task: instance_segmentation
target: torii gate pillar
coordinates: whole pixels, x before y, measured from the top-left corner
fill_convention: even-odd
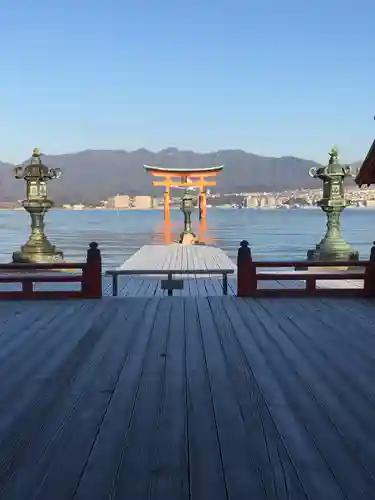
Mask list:
[[[170,188],[168,187],[167,186],[164,192],[164,219],[165,221],[169,221],[170,219],[170,202],[171,204],[170,195]]]
[[[199,220],[202,220],[206,219],[206,208],[207,210],[206,203],[206,192],[201,187],[201,191],[199,195]]]

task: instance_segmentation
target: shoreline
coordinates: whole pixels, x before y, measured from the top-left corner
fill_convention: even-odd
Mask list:
[[[163,211],[163,207],[147,208],[112,208],[90,207],[86,207],[77,209],[73,208],[53,207],[48,211],[70,211],[78,212],[85,211],[102,211],[111,212],[126,211],[130,212],[145,211]],[[241,210],[262,211],[293,211],[297,210],[302,211],[317,210],[321,207],[295,207],[290,209],[282,207],[242,207]],[[346,207],[345,210],[364,210],[368,211],[375,210],[375,206],[369,207],[364,206],[362,207],[352,207]],[[207,209],[209,210],[213,209],[228,210],[239,210],[239,208],[235,208],[228,206],[214,206]],[[0,211],[24,211],[24,207],[10,207],[8,208],[0,207]],[[180,206],[170,207],[170,211],[180,211]]]

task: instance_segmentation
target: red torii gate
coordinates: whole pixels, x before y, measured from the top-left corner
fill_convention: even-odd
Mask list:
[[[162,180],[157,180],[153,181],[153,186],[160,187],[164,187],[164,220],[170,220],[171,188],[176,186],[182,188],[199,187],[200,191],[199,196],[199,219],[202,220],[206,218],[206,188],[216,186],[216,181],[212,180],[206,180],[206,178],[214,178],[223,169],[224,165],[195,169],[190,169],[166,168],[155,166],[144,165],[144,167],[152,176]]]

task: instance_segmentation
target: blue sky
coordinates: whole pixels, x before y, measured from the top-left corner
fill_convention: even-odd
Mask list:
[[[23,160],[35,145],[52,154],[87,149],[121,149],[132,150],[143,147],[156,151],[171,146],[203,152],[229,148],[238,149],[269,156],[293,155],[323,162],[331,145],[338,144],[344,162],[363,158],[375,135],[375,68],[374,64],[375,34],[373,27],[375,4],[374,0],[188,0],[0,0],[0,160],[16,162]]]

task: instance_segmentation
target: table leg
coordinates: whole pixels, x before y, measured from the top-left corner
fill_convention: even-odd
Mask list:
[[[223,274],[223,295],[227,295],[228,293],[228,278],[227,274]]]
[[[112,294],[113,296],[117,296],[118,294],[118,275],[113,275],[112,278]]]

